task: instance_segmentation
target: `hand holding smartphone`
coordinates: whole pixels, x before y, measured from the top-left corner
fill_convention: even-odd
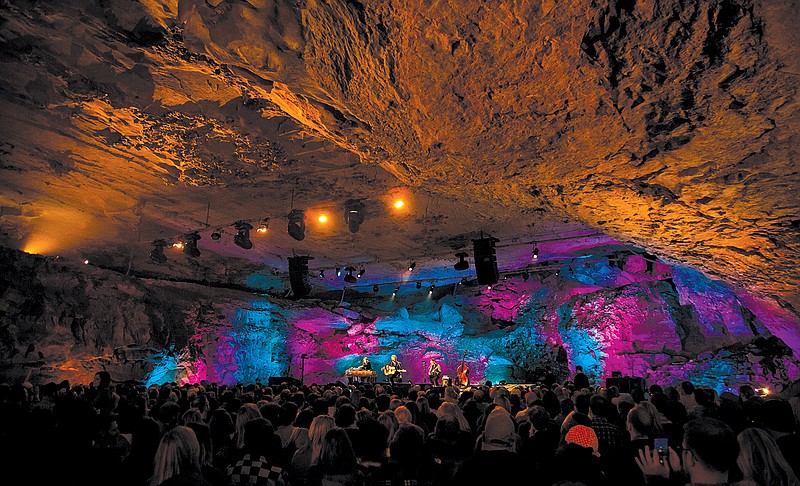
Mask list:
[[[669,451],[668,448],[668,438],[655,438],[654,441],[654,445],[656,450],[658,454],[660,464],[664,464],[664,462],[668,456]]]

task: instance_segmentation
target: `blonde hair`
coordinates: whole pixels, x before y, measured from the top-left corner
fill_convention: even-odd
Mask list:
[[[157,486],[168,479],[183,473],[200,474],[200,445],[193,430],[184,426],[177,426],[166,432],[161,438],[154,459],[154,469],[150,482],[152,486]]]
[[[394,411],[398,424],[402,425],[408,423],[413,423],[413,419],[411,411],[404,405],[402,405],[397,407]]]
[[[244,432],[246,423],[251,420],[258,418],[263,418],[256,404],[250,403],[246,403],[239,408],[236,415],[235,427],[237,440],[236,445],[237,449],[244,449]]]
[[[394,434],[399,426],[397,418],[393,410],[387,410],[386,411],[379,413],[377,417],[378,422],[382,424],[387,430],[389,434],[387,438],[387,443],[393,438]]]
[[[311,465],[318,463],[322,449],[326,433],[330,430],[335,427],[335,419],[328,415],[318,415],[313,419],[308,431],[309,439],[309,446],[311,449]]]
[[[780,450],[774,438],[767,432],[759,428],[751,427],[741,432],[737,437],[740,448],[737,464],[742,473],[745,480],[752,480],[761,485],[780,486],[798,486],[800,482]]]
[[[437,417],[440,417],[444,415],[448,415],[456,418],[462,431],[471,431],[470,425],[459,406],[450,402],[442,402],[436,412]]]

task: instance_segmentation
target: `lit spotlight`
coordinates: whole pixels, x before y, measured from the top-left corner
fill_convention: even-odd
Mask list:
[[[539,255],[539,251],[538,246],[535,245],[534,247],[533,254],[533,259],[538,259]]]
[[[336,273],[337,273],[337,277],[341,277],[342,275],[343,267],[338,267]]]
[[[327,223],[328,219],[327,215],[325,214],[320,214],[318,217],[318,222],[321,223]]]
[[[183,249],[184,245],[182,241],[177,241],[172,244],[172,247],[176,249],[181,250]]]
[[[261,222],[257,230],[256,231],[260,234],[265,234],[268,232],[269,226],[269,218],[264,218]]]
[[[396,286],[393,291],[392,295],[393,297],[396,296],[400,289],[400,287],[398,286]]]
[[[492,285],[487,285],[487,290],[492,290]]]
[[[559,276],[560,275],[560,271],[558,268],[555,272],[555,276]]]
[[[365,271],[365,268],[362,266],[358,272],[356,276],[358,277],[356,278],[360,278],[364,275]]]
[[[412,262],[409,264],[408,271],[413,271],[416,265],[416,263],[414,262]]]
[[[320,270],[318,275],[320,279],[322,279],[326,276],[324,274],[324,270]]]
[[[88,265],[90,263],[88,259],[85,259],[83,262],[83,264]]]
[[[436,284],[432,283],[429,288],[429,294],[432,294],[435,289],[435,285]]]
[[[399,199],[394,201],[393,206],[395,209],[399,209],[403,208],[405,204],[403,200],[402,200]]]
[[[372,289],[373,292],[377,293],[379,291],[379,287],[378,285],[374,285]]]

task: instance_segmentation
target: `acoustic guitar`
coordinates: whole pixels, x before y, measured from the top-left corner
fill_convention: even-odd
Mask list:
[[[404,369],[399,369],[389,364],[386,364],[382,369],[383,373],[387,376],[392,376],[398,373],[408,372]]]

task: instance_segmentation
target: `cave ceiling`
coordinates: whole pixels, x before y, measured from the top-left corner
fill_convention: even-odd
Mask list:
[[[684,264],[797,309],[798,300],[798,104],[796,98],[800,69],[797,2],[705,1],[374,1],[164,0],[122,1],[78,0],[70,2],[4,2],[0,8],[0,224],[2,245],[50,255],[72,255],[142,274],[220,281],[238,278],[260,266],[286,273],[288,256],[309,254],[311,269],[366,265],[371,282],[394,281],[411,260],[421,266],[452,265],[456,251],[471,251],[471,241],[483,233],[497,238],[501,271],[530,264],[531,242],[561,241],[549,257],[568,258],[630,244],[669,262]],[[170,252],[168,262],[159,266],[147,257],[154,239],[172,240],[198,230],[200,258]],[[267,236],[252,234],[254,248],[247,251],[233,244],[233,222],[244,219],[256,226],[265,217],[271,221]],[[348,198],[362,201],[365,216],[358,232],[347,231],[343,205]],[[306,238],[299,242],[287,235],[287,216],[292,209],[306,210]],[[397,194],[408,202],[399,213],[390,206]],[[320,211],[331,217],[326,227],[314,222]]]

